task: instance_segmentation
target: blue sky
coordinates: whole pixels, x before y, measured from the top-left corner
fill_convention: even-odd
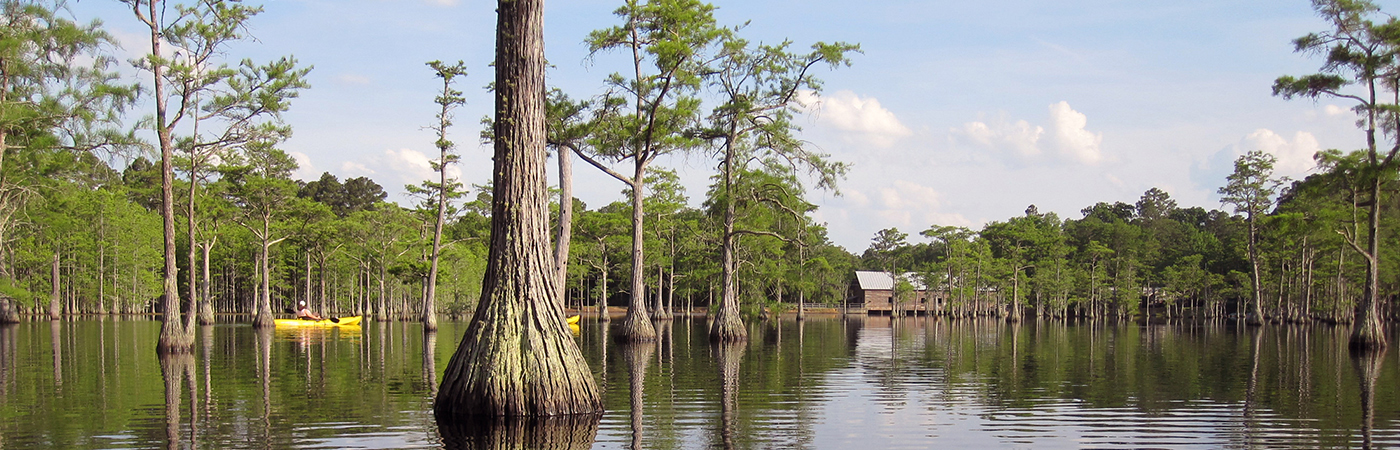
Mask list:
[[[1167,190],[1181,205],[1220,208],[1216,193],[1236,156],[1258,148],[1279,156],[1278,174],[1301,178],[1311,171],[1311,153],[1324,148],[1356,149],[1364,142],[1347,103],[1286,100],[1269,95],[1273,78],[1316,71],[1318,59],[1292,52],[1291,39],[1325,27],[1305,0],[1056,1],[780,1],[716,2],[720,24],[750,23],[741,33],[750,40],[772,42],[790,39],[802,48],[815,41],[847,41],[863,46],[852,66],[821,74],[826,86],[803,122],[805,140],[853,167],[838,196],[818,191],[809,195],[835,242],[856,253],[865,249],[876,230],[893,226],[913,235],[935,224],[973,227],[1019,215],[1031,204],[1068,218],[1080,218],[1079,210],[1099,201],[1133,202],[1152,186]],[[285,117],[296,133],[283,147],[303,164],[298,176],[310,180],[326,170],[342,178],[369,175],[404,205],[403,185],[431,177],[427,155],[435,154],[431,131],[437,81],[424,62],[465,60],[469,73],[459,86],[468,99],[451,131],[462,156],[461,177],[468,185],[489,180],[490,151],[477,144],[478,120],[490,112],[491,96],[482,88],[491,78],[495,3],[477,0],[269,0],[250,26],[256,40],[229,48],[228,59],[264,61],[287,54],[313,66],[311,84]],[[590,30],[615,25],[617,1],[551,1],[546,6],[546,53],[553,65],[549,81],[577,98],[600,94],[604,77],[625,67],[616,54],[589,58],[582,40]],[[79,19],[101,18],[131,54],[140,53],[142,33],[131,13],[115,1],[82,0],[69,5]],[[587,166],[576,167],[576,194],[592,208],[622,199],[620,184]],[[697,155],[657,161],[681,172],[693,204],[701,202],[713,162]]]

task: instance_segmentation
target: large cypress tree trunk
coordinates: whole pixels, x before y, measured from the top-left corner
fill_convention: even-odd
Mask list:
[[[735,267],[734,254],[734,237],[735,209],[733,201],[733,148],[726,144],[726,155],[724,163],[724,177],[726,210],[723,222],[722,237],[722,249],[721,304],[711,325],[709,335],[712,342],[734,342],[747,340],[747,330],[738,311],[737,298],[734,276]]]
[[[603,407],[595,382],[568,327],[559,301],[550,244],[545,162],[543,0],[499,0],[498,11],[495,95],[496,105],[492,227],[488,263],[478,307],[462,341],[448,365],[434,408],[439,421],[471,416],[544,416],[600,413]]]
[[[1369,181],[1370,198],[1369,215],[1367,223],[1367,251],[1362,255],[1366,258],[1367,278],[1362,297],[1355,310],[1354,323],[1349,345],[1351,349],[1364,351],[1375,350],[1382,350],[1387,347],[1388,343],[1380,321],[1379,307],[1379,274],[1380,258],[1379,247],[1381,188],[1381,178],[1377,175],[1373,175],[1373,179]]]
[[[640,160],[636,163],[632,186],[632,204],[631,287],[630,299],[626,315],[623,319],[618,336],[621,340],[635,342],[656,340],[655,328],[651,322],[646,302],[644,275],[645,266],[644,261],[643,209],[645,162]]]

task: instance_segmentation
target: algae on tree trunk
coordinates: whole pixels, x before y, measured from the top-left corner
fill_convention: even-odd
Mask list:
[[[568,327],[558,300],[550,243],[545,161],[543,14],[542,0],[501,0],[498,5],[494,139],[495,146],[491,231],[488,263],[480,302],[463,339],[447,366],[434,408],[439,421],[459,422],[469,416],[526,417],[601,413],[603,404],[592,376]]]

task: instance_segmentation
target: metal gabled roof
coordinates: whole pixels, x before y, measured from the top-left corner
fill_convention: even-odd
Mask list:
[[[892,290],[894,285],[893,279],[887,272],[871,271],[855,271],[857,282],[860,289],[867,290]],[[905,272],[903,277],[918,290],[926,290],[921,278],[913,272]]]

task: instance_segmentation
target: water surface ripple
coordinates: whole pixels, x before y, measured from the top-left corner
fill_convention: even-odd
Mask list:
[[[504,428],[437,423],[431,413],[432,395],[467,324],[446,321],[432,340],[415,323],[368,323],[361,329],[259,332],[244,324],[225,324],[201,329],[193,355],[159,359],[152,353],[160,325],[151,321],[108,318],[58,322],[30,322],[0,327],[0,448],[123,449],[148,448],[230,449],[449,448],[747,449],[1104,448],[1228,449],[1400,448],[1400,349],[1360,358],[1346,351],[1347,330],[1325,326],[1236,327],[1233,323],[1107,324],[880,318],[853,317],[751,322],[749,343],[725,346],[710,345],[702,319],[659,324],[661,339],[655,343],[617,344],[607,324],[585,320],[577,341],[604,393],[607,413],[597,420],[564,420]]]

